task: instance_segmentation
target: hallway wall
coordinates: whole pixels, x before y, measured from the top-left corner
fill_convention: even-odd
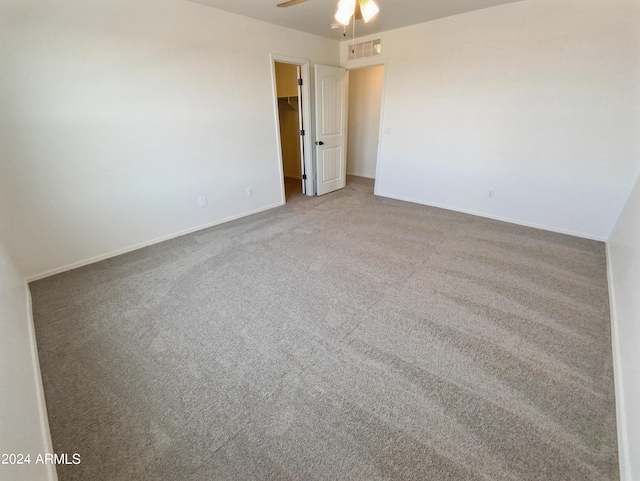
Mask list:
[[[375,178],[378,152],[384,73],[384,67],[380,65],[366,68],[349,70],[349,108],[347,164],[347,174],[370,178]]]

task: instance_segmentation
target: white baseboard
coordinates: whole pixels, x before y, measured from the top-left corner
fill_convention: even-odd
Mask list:
[[[44,450],[43,454],[48,453],[54,453],[48,418],[42,378],[36,340],[31,293],[26,281],[24,287],[26,291],[29,336],[33,370],[34,370],[35,390],[37,394],[38,415],[40,423],[42,440]],[[47,463],[46,465],[47,481],[58,481],[55,465]]]
[[[209,223],[201,225],[157,238],[103,254],[47,271],[29,277],[25,280],[28,283],[91,264],[114,257],[142,248],[205,229],[228,222],[252,215],[267,210],[284,205],[283,201],[278,203],[266,206],[255,210],[229,217]]]
[[[375,175],[372,176],[370,175],[359,173],[351,172],[347,172],[347,175],[366,178],[371,179],[375,179]]]
[[[631,476],[630,456],[627,431],[626,416],[622,370],[621,369],[622,365],[620,355],[619,333],[615,298],[616,300],[611,260],[611,255],[608,241],[605,245],[607,268],[607,274],[609,294],[613,361],[616,405],[616,413],[618,440],[618,445],[620,476],[621,481],[632,481]]]
[[[477,211],[459,208],[447,205],[434,203],[427,203],[419,200],[391,195],[381,192],[376,189],[374,193],[376,195],[402,201],[458,212],[499,221],[523,226],[530,227],[557,233],[603,242],[607,240],[606,238],[585,233],[552,227],[540,224],[527,222],[511,218],[493,215]]]

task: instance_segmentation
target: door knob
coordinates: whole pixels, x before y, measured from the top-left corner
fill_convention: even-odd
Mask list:
[[[316,144],[317,145],[321,146],[325,144],[324,143],[323,141],[317,141]]]

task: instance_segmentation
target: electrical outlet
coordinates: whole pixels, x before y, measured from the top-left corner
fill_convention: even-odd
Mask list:
[[[207,205],[208,205],[206,196],[200,196],[199,199],[199,203],[201,208],[207,207]]]
[[[253,189],[252,187],[248,187],[247,190],[247,196],[253,196]]]

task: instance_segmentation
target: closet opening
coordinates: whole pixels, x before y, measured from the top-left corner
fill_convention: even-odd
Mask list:
[[[310,134],[309,127],[305,125],[305,119],[302,110],[308,107],[304,105],[302,69],[300,65],[284,62],[274,61],[277,98],[277,109],[279,128],[283,178],[284,198],[285,202],[296,196],[307,194],[307,175],[305,151],[305,136]]]

